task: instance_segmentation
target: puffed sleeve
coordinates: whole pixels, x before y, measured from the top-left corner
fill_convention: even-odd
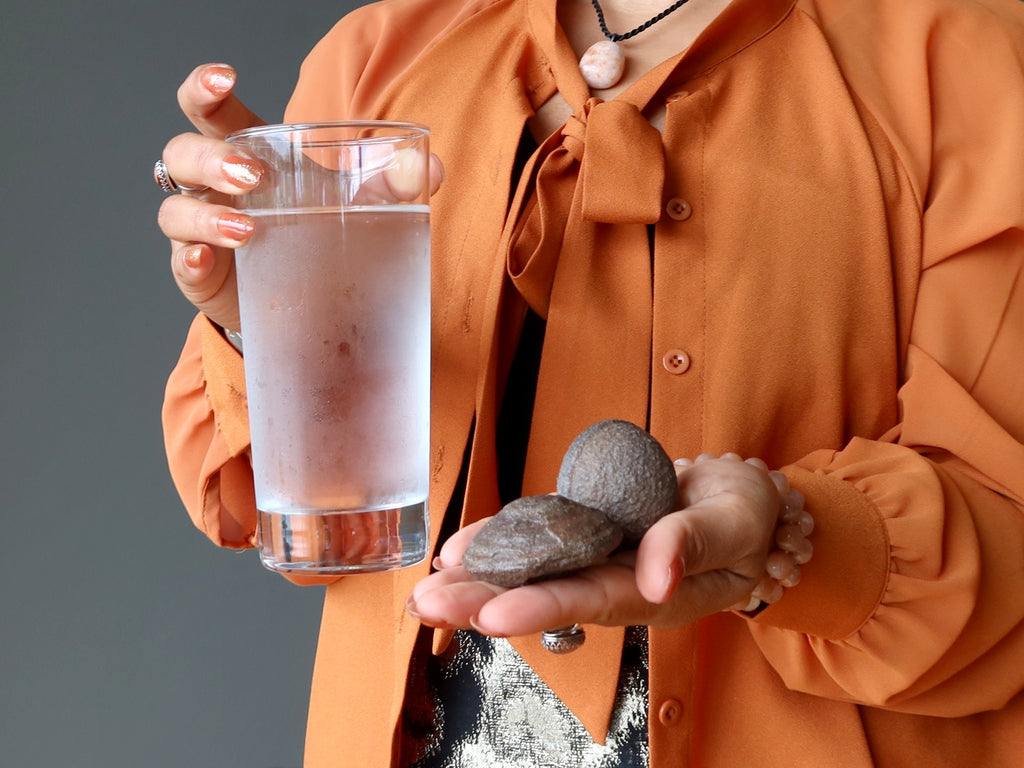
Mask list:
[[[252,476],[247,454],[249,439],[244,376],[241,357],[221,336],[220,331],[201,313],[194,319],[179,360],[168,380],[162,414],[165,444],[172,479],[195,525],[217,545],[235,548],[252,546],[256,525],[256,515]]]
[[[814,453],[784,470],[823,525],[816,533],[816,553],[801,584],[750,624],[756,641],[790,688],[910,713],[953,717],[999,708],[1024,689],[1024,395],[1024,13],[1004,3],[1004,19],[993,13],[933,20],[928,53],[930,147],[928,177],[922,180],[922,264],[900,397],[900,425],[881,441],[856,439],[842,450]]]
[[[436,41],[494,0],[470,0],[457,8],[453,15],[451,5],[437,3],[432,0],[384,0],[354,10],[339,22],[314,48],[303,64],[299,81],[286,110],[285,117],[288,122],[348,119],[378,119],[387,105],[389,89],[400,84],[402,74]]]

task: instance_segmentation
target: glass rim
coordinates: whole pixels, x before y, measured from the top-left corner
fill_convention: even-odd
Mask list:
[[[389,135],[345,138],[315,139],[301,142],[304,146],[388,143],[420,137],[428,137],[430,132],[426,125],[414,122],[402,121],[363,119],[357,120],[317,121],[293,123],[280,123],[255,126],[230,133],[224,139],[230,143],[239,143],[243,140],[267,137],[277,135],[284,136],[295,133],[345,129],[391,129],[396,132]]]

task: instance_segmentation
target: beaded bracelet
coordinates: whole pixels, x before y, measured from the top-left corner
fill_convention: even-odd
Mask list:
[[[725,609],[738,611],[748,616],[755,616],[783,596],[784,588],[796,586],[801,579],[801,567],[812,558],[813,546],[807,537],[814,531],[814,518],[804,509],[805,497],[796,489],[791,487],[784,474],[776,470],[769,470],[765,462],[757,458],[748,458],[745,462],[768,473],[779,494],[780,508],[774,537],[775,549],[769,552],[766,561],[766,573],[752,591],[749,598]],[[678,459],[674,462],[677,466],[687,466],[716,458],[715,454],[703,453],[694,460]],[[721,459],[742,460],[736,453],[725,453]]]

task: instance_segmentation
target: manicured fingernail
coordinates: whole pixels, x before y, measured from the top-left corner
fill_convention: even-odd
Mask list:
[[[234,87],[236,80],[236,73],[234,69],[226,65],[217,64],[209,66],[201,73],[200,78],[203,85],[215,96],[223,96],[229,92]]]
[[[438,571],[443,570],[444,565],[440,556],[436,556],[432,561],[432,567]]]
[[[182,256],[184,265],[191,269],[197,269],[201,266],[203,251],[202,246],[198,245],[190,245],[184,250]]]
[[[262,177],[263,170],[260,166],[250,159],[238,156],[227,156],[222,163],[221,170],[224,177],[229,181],[241,187],[248,188],[256,186]]]
[[[217,225],[218,230],[224,235],[235,240],[241,241],[247,239],[252,233],[254,229],[254,222],[250,217],[240,214],[227,213],[222,215],[218,218]]]

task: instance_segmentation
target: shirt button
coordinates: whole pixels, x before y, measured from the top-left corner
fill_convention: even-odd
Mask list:
[[[686,201],[679,198],[673,198],[666,204],[666,212],[671,218],[677,221],[686,221],[692,214],[692,206]]]
[[[683,710],[681,702],[675,699],[667,699],[661,704],[658,714],[659,721],[664,725],[671,726],[678,724],[682,718]]]
[[[669,104],[684,98],[690,94],[684,90],[672,94],[667,97],[665,101]]]
[[[665,353],[662,360],[664,368],[670,373],[677,375],[685,373],[689,368],[691,364],[691,358],[685,351],[677,349],[672,349]]]

